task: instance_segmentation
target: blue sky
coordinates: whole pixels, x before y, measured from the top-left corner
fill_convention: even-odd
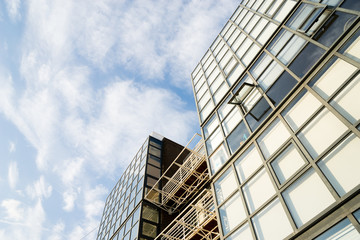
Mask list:
[[[106,196],[147,136],[154,131],[184,145],[195,132],[199,132],[198,122],[189,75],[238,4],[236,1],[226,0],[151,1],[99,0],[94,1],[86,0],[2,0],[0,4],[0,239],[77,239],[95,239]]]

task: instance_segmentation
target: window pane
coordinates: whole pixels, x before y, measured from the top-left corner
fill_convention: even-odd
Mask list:
[[[266,41],[270,38],[277,28],[278,26],[275,24],[270,22],[259,37],[258,37],[257,41],[263,45],[265,45]]]
[[[307,92],[303,92],[303,93],[296,97],[296,98],[282,113],[283,116],[292,129],[295,131],[318,109],[321,105],[321,104],[311,93]]]
[[[239,110],[236,106],[232,111],[226,118],[222,124],[225,135],[227,136],[232,130],[240,121],[242,118]]]
[[[240,198],[240,195],[241,194],[237,193],[231,198],[221,207],[219,209],[220,220],[222,225],[223,235],[225,235],[244,220],[246,216],[246,215],[243,204]]]
[[[330,61],[325,68],[326,71],[321,75],[312,80],[313,88],[317,93],[325,99],[327,99],[346,81],[357,69],[356,67],[340,59],[336,59],[336,61],[334,57],[333,61]]]
[[[234,173],[231,167],[214,183],[214,185],[216,197],[218,204],[220,204],[228,197],[229,197],[232,192],[234,192],[235,189],[237,189],[237,184]]]
[[[247,38],[236,52],[236,55],[241,59],[245,53],[249,48],[251,46],[252,42],[249,38]]]
[[[263,204],[272,196],[276,193],[273,184],[272,184],[269,176],[265,170],[266,169],[263,169],[258,173],[242,187],[244,194],[250,213],[252,213],[259,207]]]
[[[293,232],[293,230],[284,210],[278,198],[272,202],[264,209],[254,216],[252,220],[253,221],[256,234],[258,237],[258,239],[270,240],[277,239],[285,239],[289,234]]]
[[[146,173],[157,178],[159,178],[161,174],[160,171],[160,169],[152,166],[148,164],[147,167]]]
[[[154,147],[153,146],[149,146],[149,153],[157,157],[160,157],[161,155],[161,150]]]
[[[236,106],[235,105],[229,104],[228,103],[229,99],[230,101],[231,96],[228,96],[227,98],[222,104],[218,110],[218,112],[220,120],[223,120],[226,116],[231,110],[232,109]]]
[[[277,55],[279,52],[286,44],[293,34],[290,32],[283,29],[276,35],[276,36],[272,41],[269,46],[268,49],[273,55]]]
[[[333,143],[336,139],[342,135],[348,128],[337,118],[330,112],[326,109],[323,109],[298,135],[298,137],[310,154],[314,159]]]
[[[142,233],[143,235],[154,238],[157,236],[157,226],[146,222],[143,222]]]
[[[275,159],[271,164],[273,168],[280,183],[282,184],[287,180],[297,171],[303,166],[306,164],[305,160],[302,158],[300,154],[294,146],[295,145],[291,144],[277,157]]]
[[[283,64],[287,65],[296,55],[305,44],[307,42],[304,39],[295,35],[293,37],[286,45],[281,51],[277,57]]]
[[[243,73],[244,69],[242,65],[241,64],[237,64],[237,65],[231,73],[228,78],[228,81],[231,87],[236,81],[237,81],[242,73]]]
[[[276,15],[275,15],[274,19],[279,22],[282,22],[288,14],[296,4],[296,2],[292,0],[287,0],[283,5]]]
[[[279,64],[274,61],[273,61],[263,74],[260,77],[258,81],[259,85],[261,86],[264,91],[266,91],[271,85],[280,75],[283,71],[283,69]]]
[[[227,65],[224,69],[225,76],[226,75],[227,75],[231,72],[234,67],[238,62],[237,61],[233,56]]]
[[[262,160],[256,148],[255,148],[253,144],[249,149],[238,158],[235,163],[235,167],[239,178],[240,178],[240,182],[243,182],[250,176],[261,166],[262,162]]]
[[[245,122],[241,122],[228,137],[227,140],[227,142],[229,146],[231,154],[233,154],[240,146],[244,144],[244,143],[247,139],[249,135],[249,133],[244,123]]]
[[[224,145],[223,143],[209,159],[209,161],[211,169],[212,174],[214,174],[224,165],[228,158],[228,155],[225,149]]]
[[[223,83],[215,93],[213,96],[215,104],[217,104],[221,101],[222,97],[226,94],[229,88],[226,82],[223,82]]]
[[[250,48],[242,59],[243,62],[245,66],[248,66],[255,57],[258,52],[260,51],[260,47],[258,47],[254,42]]]
[[[272,109],[267,101],[264,97],[262,97],[259,102],[255,105],[246,117],[246,121],[247,121],[252,131],[256,131],[255,130],[266,118],[272,111]]]
[[[350,239],[360,239],[360,235],[356,229],[352,224],[348,218],[345,218],[345,219],[341,221],[313,240],[329,240],[336,239],[338,240],[343,239],[341,240]]]
[[[277,106],[292,89],[298,83],[288,72],[284,71],[280,77],[278,79],[271,87],[268,91],[267,94],[275,106]]]
[[[211,154],[218,145],[222,142],[223,138],[220,127],[210,136],[210,137],[206,142],[207,152],[208,150],[208,155],[212,155]]]
[[[296,30],[301,27],[301,26],[306,19],[308,18],[315,8],[315,6],[310,4],[302,4],[296,11],[294,14],[287,23],[286,25],[295,30]]]
[[[359,75],[354,79],[353,79],[351,83],[347,86],[335,97],[333,101],[331,101],[331,105],[335,107],[338,111],[352,123],[356,123],[360,118],[360,107],[356,104],[360,102],[360,75]]]
[[[219,124],[218,118],[217,117],[215,113],[211,118],[206,124],[203,128],[204,134],[205,139],[212,133]]]
[[[245,30],[245,32],[249,33],[253,28],[257,22],[260,18],[258,15],[254,15],[251,19],[247,25],[244,30]]]
[[[279,119],[276,119],[264,132],[257,140],[257,141],[262,152],[266,159],[270,157],[290,136],[290,134],[284,125],[284,124],[281,123]]]
[[[227,236],[226,240],[240,240],[244,239],[249,240],[253,239],[252,235],[251,230],[248,224],[246,224],[243,226],[228,237]]]
[[[338,51],[349,57],[359,62],[360,60],[360,30],[358,30],[345,45]],[[359,5],[360,7],[360,3],[359,1]]]
[[[359,175],[360,163],[359,159],[360,153],[360,139],[353,134],[345,140],[331,152],[322,160],[317,163],[341,197],[344,195],[355,187],[359,185],[360,181],[360,173]]]
[[[271,62],[272,58],[268,55],[265,53],[262,54],[262,55],[256,62],[252,67],[250,70],[250,73],[256,78],[260,75],[269,64]]]
[[[320,178],[313,169],[311,169],[307,172],[300,178],[283,192],[283,196],[285,201],[296,224],[299,227],[306,223],[335,201],[334,197],[333,197]]]
[[[213,109],[214,107],[214,103],[210,100],[208,103],[200,113],[200,117],[202,122],[206,119]]]
[[[261,18],[261,19],[257,24],[253,30],[252,30],[250,34],[255,40],[264,28],[268,22],[269,21],[263,18]],[[258,2],[260,2],[259,0]]]
[[[325,51],[325,50],[309,42],[306,46],[289,66],[290,70],[292,70],[295,74],[301,78],[312,68]]]

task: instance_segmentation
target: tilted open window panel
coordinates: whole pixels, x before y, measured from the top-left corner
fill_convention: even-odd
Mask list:
[[[209,179],[209,175],[206,162],[204,142],[199,134],[195,134],[193,138],[189,142],[166,170],[159,179],[157,183],[147,192],[145,198],[149,201],[161,208],[169,212],[170,214],[176,211],[179,211],[179,208],[197,192],[202,188]]]
[[[204,189],[203,192],[186,207],[155,239],[158,240],[172,240],[201,239],[214,240],[220,238],[219,231],[217,223],[215,210],[214,201],[210,190]]]

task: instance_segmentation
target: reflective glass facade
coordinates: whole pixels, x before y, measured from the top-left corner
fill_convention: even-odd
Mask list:
[[[360,167],[360,29],[360,2],[356,0],[315,0],[311,1],[277,0],[243,0],[214,41],[191,75],[193,88],[208,159],[219,227],[222,239],[325,239],[337,236],[341,239],[359,239],[360,175],[358,171]]]

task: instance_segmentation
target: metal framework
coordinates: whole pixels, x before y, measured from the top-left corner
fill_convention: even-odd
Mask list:
[[[179,240],[194,239],[198,240],[203,239],[211,240],[220,239],[220,236],[218,227],[216,217],[214,202],[211,191],[210,190],[204,189],[199,196],[182,211],[182,213],[177,216],[155,239],[158,240]]]
[[[204,142],[199,134],[195,134],[193,137],[159,179],[155,185],[147,193],[145,197],[148,200],[159,207],[169,212],[170,214],[179,210],[179,207],[192,197],[194,193],[199,191],[209,179],[209,175],[207,167]],[[190,148],[190,145],[194,145],[193,149]],[[196,143],[195,139],[198,139]],[[183,161],[182,159],[186,155]]]

